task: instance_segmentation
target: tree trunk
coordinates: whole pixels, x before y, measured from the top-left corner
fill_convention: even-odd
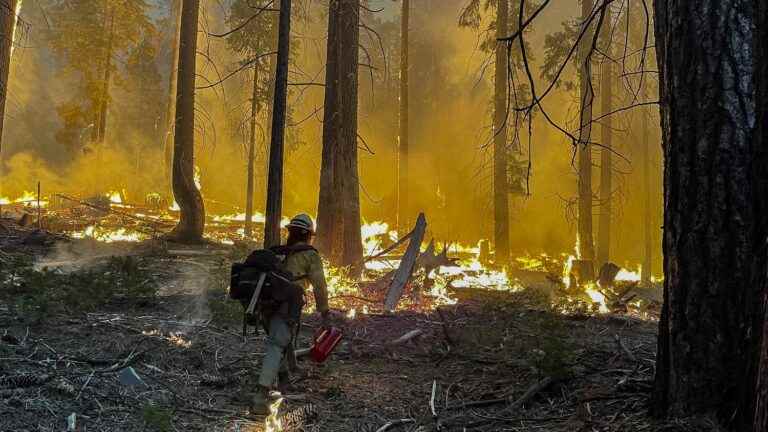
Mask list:
[[[341,213],[339,197],[340,193],[335,183],[337,143],[337,132],[340,127],[338,94],[339,82],[339,13],[340,3],[332,0],[329,4],[327,45],[326,50],[326,65],[324,103],[323,136],[317,221],[317,238],[315,243],[319,251],[334,265],[338,265],[341,260],[339,250],[342,240],[342,229],[340,225]]]
[[[252,225],[254,201],[255,183],[255,153],[257,125],[256,120],[259,106],[258,99],[259,65],[259,61],[254,61],[253,82],[251,104],[250,133],[248,149],[247,176],[246,203],[245,216],[244,235],[247,239],[252,237]]]
[[[768,176],[766,160],[766,147],[768,143],[768,46],[765,42],[768,37],[768,0],[756,0],[756,25],[757,33],[754,40],[756,91],[756,116],[755,149],[759,152],[757,158],[758,162],[752,166],[757,171],[754,176],[761,180],[755,182],[758,188],[765,189]],[[760,277],[764,275],[765,263],[761,261],[760,257],[755,261],[754,274],[758,278],[756,282],[763,292],[762,302],[764,313],[761,342],[762,348],[756,372],[758,380],[754,413],[753,432],[768,432],[768,288]],[[756,214],[766,215],[765,194],[757,203]],[[757,239],[766,239],[766,232],[758,233]]]
[[[402,0],[401,17],[400,69],[399,122],[398,163],[397,210],[397,221],[398,231],[402,234],[410,228],[409,201],[409,146],[409,34],[410,0]]]
[[[94,130],[95,134],[95,141],[99,144],[103,144],[105,138],[107,115],[109,100],[109,85],[111,77],[112,65],[112,56],[114,37],[114,9],[107,6],[109,17],[109,24],[105,24],[105,29],[109,27],[109,37],[105,53],[102,87],[100,95],[96,126]]]
[[[174,196],[180,208],[180,221],[169,237],[176,241],[190,243],[201,242],[205,223],[203,199],[195,183],[194,161],[195,107],[195,85],[197,33],[200,0],[184,0],[181,20],[178,80],[173,162],[173,188]]]
[[[319,233],[318,244],[329,259],[336,265],[351,267],[351,276],[360,276],[362,260],[362,242],[360,228],[359,184],[357,158],[357,114],[359,18],[358,0],[334,0],[330,3],[326,75],[326,85],[323,136],[323,152],[318,219]]]
[[[643,209],[644,255],[641,275],[643,285],[649,286],[653,270],[652,265],[652,253],[653,249],[652,240],[652,233],[656,228],[652,227],[651,208],[652,203],[651,182],[651,165],[650,161],[651,155],[651,151],[649,133],[649,111],[644,108],[640,110],[642,117],[642,136],[643,154],[642,158],[643,170]]]
[[[495,264],[505,266],[509,263],[509,216],[508,165],[509,155],[507,141],[508,97],[508,73],[506,43],[497,43],[495,55],[495,80],[494,113],[493,175],[494,232],[495,250]],[[496,32],[498,38],[508,36],[509,0],[499,0],[497,7],[497,24]]]
[[[612,116],[608,115],[601,120],[601,164],[600,189],[600,212],[597,247],[597,268],[610,261],[612,202],[612,143],[613,133]],[[601,109],[602,114],[606,115],[612,112],[613,84],[613,66],[611,57],[610,34],[612,27],[610,10],[608,9],[605,16],[606,25],[603,34],[605,42],[604,50],[605,54],[601,64],[601,82],[600,87]]]
[[[280,244],[280,224],[282,209],[284,141],[286,119],[287,89],[290,43],[291,11],[291,0],[281,0],[279,18],[278,51],[275,79],[275,88],[268,173],[268,180],[264,242],[264,247],[272,247]]]
[[[5,108],[6,103],[12,52],[14,28],[16,23],[16,10],[17,0],[0,0],[0,36],[2,39],[0,42],[0,145],[2,142],[2,138]]]
[[[173,130],[175,123],[174,115],[176,103],[177,74],[179,54],[182,0],[172,0],[171,9],[171,14],[173,21],[173,43],[171,61],[171,68],[169,73],[168,92],[168,98],[165,122],[164,141],[164,170],[168,185],[172,185],[173,143],[172,145]]]
[[[665,168],[664,263],[664,304],[660,320],[654,404],[657,413],[678,417],[713,415],[732,430],[750,431],[753,423],[757,363],[763,316],[762,300],[766,281],[766,237],[768,220],[765,216],[766,177],[766,151],[754,142],[755,106],[752,53],[754,16],[753,0],[702,0],[695,2],[655,0],[656,45],[660,74],[661,118]]]
[[[578,158],[578,242],[579,258],[584,261],[595,261],[593,239],[592,206],[592,183],[591,126],[594,95],[591,80],[592,76],[591,67],[592,30],[586,29],[579,50],[580,110],[580,127],[578,136],[579,140],[577,144]],[[582,0],[582,29],[589,24],[589,18],[593,11],[594,4],[593,0]]]

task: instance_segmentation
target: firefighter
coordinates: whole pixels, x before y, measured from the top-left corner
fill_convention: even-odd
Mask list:
[[[295,280],[303,284],[306,289],[310,283],[313,289],[317,310],[322,318],[322,326],[326,328],[329,318],[329,313],[327,287],[321,258],[317,250],[310,246],[315,233],[314,224],[310,216],[300,213],[287,224],[288,235],[286,245],[274,248],[277,254],[285,256],[282,266],[282,270],[289,272]],[[298,322],[280,313],[274,313],[269,316],[264,316],[268,336],[266,341],[265,354],[258,382],[258,389],[252,400],[252,413],[266,415],[271,414],[271,406],[274,402],[270,396],[270,390],[274,388],[279,376],[287,374],[289,367],[295,370],[295,358],[293,354],[293,337]],[[290,362],[287,366],[285,359]]]

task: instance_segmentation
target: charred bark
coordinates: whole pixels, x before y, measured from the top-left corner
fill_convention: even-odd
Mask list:
[[[579,49],[580,112],[580,125],[577,144],[578,158],[578,232],[579,258],[586,261],[591,261],[595,260],[593,237],[592,202],[593,197],[592,180],[591,129],[594,94],[591,81],[592,77],[591,57],[592,41],[592,31],[588,28],[584,33]],[[593,11],[594,4],[593,0],[582,0],[582,27],[590,24],[589,18]]]
[[[280,242],[280,224],[282,208],[283,176],[284,143],[287,102],[287,87],[290,45],[291,13],[291,0],[281,0],[280,5],[278,39],[278,52],[275,77],[275,89],[273,105],[270,149],[269,158],[265,229],[264,234],[264,247],[278,246]]]
[[[750,431],[753,423],[759,336],[763,320],[762,300],[766,279],[766,223],[764,203],[766,194],[766,152],[754,142],[755,103],[752,47],[753,43],[754,13],[752,0],[703,0],[695,2],[655,0],[656,47],[660,73],[661,118],[665,168],[664,217],[664,304],[660,323],[654,404],[657,414],[679,417],[711,415],[733,430]]]
[[[493,170],[493,186],[495,261],[497,265],[506,266],[509,262],[509,188],[508,169],[509,155],[507,139],[508,97],[507,51],[505,43],[497,43],[495,57],[494,117]],[[496,24],[497,39],[508,36],[509,0],[499,0],[497,6],[497,18]]]
[[[17,0],[0,0],[0,36],[2,39],[0,41],[0,145],[2,142],[2,138],[5,108],[6,103],[13,41],[13,36],[16,19],[16,8]]]
[[[362,259],[362,242],[360,228],[359,185],[357,158],[357,114],[359,18],[359,6],[357,0],[333,0],[330,4],[326,75],[326,89],[324,106],[323,147],[320,192],[318,210],[318,245],[332,263],[342,266],[351,266],[353,277],[360,274]]]
[[[763,199],[756,202],[756,214],[765,215],[768,210],[765,201],[765,192],[768,188],[768,170],[766,145],[768,145],[768,46],[765,42],[768,38],[768,0],[756,0],[756,27],[757,31],[754,41],[756,92],[756,127],[754,145],[757,154],[753,166],[755,179],[754,184],[758,192],[762,194]],[[763,320],[760,343],[762,347],[755,372],[757,376],[757,385],[753,424],[753,432],[768,432],[768,288],[765,275],[766,267],[765,257],[761,254],[757,256],[753,266],[756,286],[762,289]],[[765,226],[760,229],[756,234],[757,247],[761,247],[765,250],[768,237]]]
[[[410,228],[409,215],[409,182],[408,178],[409,170],[409,45],[410,0],[402,0],[401,18],[400,65],[399,126],[398,149],[397,212],[397,221],[398,231],[402,234]]]
[[[169,236],[172,240],[188,243],[202,242],[205,221],[204,214],[204,205],[202,196],[195,183],[194,148],[196,48],[197,44],[197,32],[200,0],[183,0],[181,21],[178,80],[173,162],[173,188],[174,196],[180,208],[180,221]]]

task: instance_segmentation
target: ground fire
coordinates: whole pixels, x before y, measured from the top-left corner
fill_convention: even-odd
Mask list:
[[[438,431],[687,431],[768,432],[768,217],[768,151],[768,0],[576,0],[35,0],[0,1],[0,431]]]

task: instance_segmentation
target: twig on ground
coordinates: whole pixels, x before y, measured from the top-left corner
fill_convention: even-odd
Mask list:
[[[412,423],[415,423],[415,419],[402,419],[391,421],[387,423],[375,431],[378,432],[384,432],[393,428],[399,426]]]

